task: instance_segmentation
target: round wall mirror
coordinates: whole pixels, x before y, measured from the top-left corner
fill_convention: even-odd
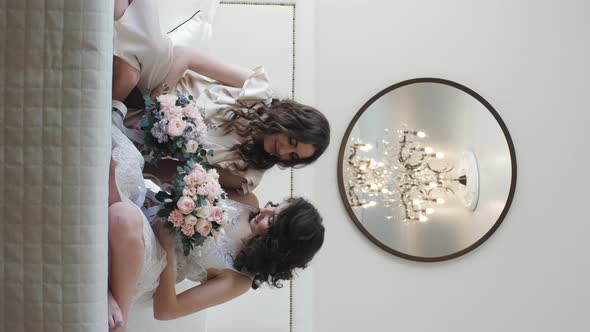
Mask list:
[[[386,88],[370,99],[357,113],[348,127],[341,144],[338,162],[339,192],[351,218],[363,234],[382,249],[403,258],[420,261],[439,261],[454,258],[471,251],[485,241],[497,229],[510,207],[516,184],[516,161],[514,147],[507,128],[499,115],[489,103],[469,88],[448,80],[429,78],[422,78],[405,81]]]

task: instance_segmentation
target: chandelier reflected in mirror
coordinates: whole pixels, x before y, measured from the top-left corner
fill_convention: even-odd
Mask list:
[[[469,88],[455,82],[437,78],[416,78],[397,83],[383,89],[368,99],[350,121],[341,141],[337,166],[339,191],[344,207],[352,222],[368,240],[387,252],[405,259],[429,262],[446,260],[458,257],[478,247],[492,235],[503,221],[514,197],[516,182],[516,156],[509,132],[501,117],[485,99]]]
[[[474,210],[477,205],[479,189],[477,161],[474,153],[468,150],[464,152],[458,168],[447,159],[442,151],[437,151],[428,143],[426,132],[409,129],[405,126],[394,134],[386,128],[384,137],[373,145],[351,137],[345,170],[347,179],[347,193],[351,207],[358,209],[365,209],[380,205],[389,209],[390,213],[384,217],[389,220],[394,219],[399,212],[404,223],[427,222],[439,207],[443,205],[448,197],[459,197],[468,209]]]

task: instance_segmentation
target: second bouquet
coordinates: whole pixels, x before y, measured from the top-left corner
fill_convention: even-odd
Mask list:
[[[202,245],[206,239],[213,236],[218,232],[222,232],[223,228],[227,223],[227,216],[223,208],[223,201],[228,197],[219,184],[219,175],[215,169],[207,169],[189,159],[186,166],[178,168],[178,173],[173,179],[172,184],[169,191],[160,191],[155,198],[164,205],[157,215],[165,219],[165,226],[179,233],[182,239],[184,255],[188,255],[194,248]]]
[[[145,133],[145,141],[142,152],[150,163],[157,164],[161,159],[169,157],[185,162],[191,160],[197,163],[201,163],[207,154],[213,155],[213,150],[204,149],[202,143],[206,137],[207,127],[191,95],[178,97],[170,94],[163,94],[155,98],[144,97],[146,108],[141,124],[141,128]]]

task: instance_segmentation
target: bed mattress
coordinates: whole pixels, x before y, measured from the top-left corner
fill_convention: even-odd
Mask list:
[[[1,0],[0,6],[0,209],[2,214],[0,220],[0,331],[106,331],[107,250],[107,181],[110,150],[110,122],[113,10],[113,1],[75,0]]]

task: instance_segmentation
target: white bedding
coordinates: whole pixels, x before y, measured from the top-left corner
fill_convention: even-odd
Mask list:
[[[110,152],[110,125],[113,1],[74,0],[0,0],[0,212],[0,331],[106,331],[107,247],[107,177]],[[281,96],[291,95],[293,81],[293,8],[281,6],[230,6],[226,23],[236,27],[232,15],[247,17],[260,14],[259,24],[249,26],[252,34],[268,42],[254,41],[259,47],[245,55],[238,35],[224,37],[214,47],[219,54],[230,55],[230,61],[249,66],[263,64],[273,72],[273,82]],[[287,197],[289,192],[289,172],[269,172],[267,184],[258,193],[263,201]],[[281,313],[273,323],[276,330],[287,330],[288,286],[280,291],[272,291],[272,295],[281,299],[270,301],[260,290],[255,297]],[[174,323],[174,330],[204,331],[205,313]],[[223,330],[230,304],[217,308],[209,329]],[[257,31],[267,19],[277,21],[271,25],[282,28],[266,36]],[[173,326],[151,322],[138,328],[146,330]],[[135,317],[144,323],[151,315],[147,312]],[[260,327],[260,321],[252,321],[253,327]],[[239,317],[246,319],[252,314],[244,313]],[[241,300],[251,303],[247,296]],[[274,188],[271,183],[283,185]]]
[[[110,151],[110,109],[112,50],[113,2],[88,0],[1,0],[0,6],[0,208],[2,215],[0,219],[0,331],[106,331],[107,248],[107,176]]]

